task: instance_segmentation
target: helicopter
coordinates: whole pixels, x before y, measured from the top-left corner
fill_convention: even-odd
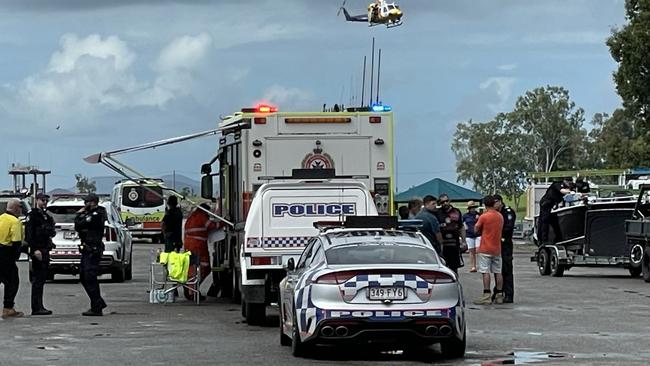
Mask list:
[[[368,5],[368,13],[360,15],[350,15],[346,9],[345,6],[347,0],[344,0],[336,16],[340,15],[341,10],[344,14],[346,21],[353,22],[367,22],[369,26],[386,25],[387,28],[396,27],[402,25],[402,19],[403,13],[399,7],[394,2],[388,3],[384,0],[376,0]]]

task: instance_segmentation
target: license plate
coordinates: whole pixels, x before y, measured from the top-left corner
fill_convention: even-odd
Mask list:
[[[368,298],[371,300],[402,300],[406,298],[405,289],[404,287],[369,287],[368,290]]]
[[[67,231],[63,233],[64,240],[65,239],[74,240],[76,240],[78,237],[76,232],[68,231]]]

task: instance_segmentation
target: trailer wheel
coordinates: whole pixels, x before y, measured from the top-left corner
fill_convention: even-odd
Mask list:
[[[561,264],[556,252],[551,250],[550,263],[551,276],[556,277],[562,277],[565,269],[565,265]]]
[[[632,268],[636,268],[641,269],[641,262],[643,258],[644,250],[642,244],[636,243],[631,247],[629,255],[630,257],[631,266]],[[640,273],[641,273],[640,269],[639,272]]]
[[[643,278],[645,282],[649,282],[650,284],[650,246],[646,246],[644,252],[643,259],[641,265]]]
[[[551,272],[549,256],[549,251],[545,248],[540,248],[537,257],[537,262],[540,275],[545,276],[550,274]]]

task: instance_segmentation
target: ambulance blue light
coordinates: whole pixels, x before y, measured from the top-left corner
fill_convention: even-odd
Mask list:
[[[375,112],[387,112],[392,110],[392,107],[387,105],[375,104],[373,104],[372,107],[372,111]]]

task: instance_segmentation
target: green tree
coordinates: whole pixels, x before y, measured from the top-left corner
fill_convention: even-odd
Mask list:
[[[462,183],[472,182],[475,189],[481,192],[490,194],[499,193],[507,197],[514,202],[515,210],[519,207],[520,196],[524,191],[526,183],[524,152],[520,143],[521,135],[508,130],[509,125],[506,114],[498,114],[493,121],[482,123],[475,123],[471,120],[465,123],[458,124],[452,145],[452,151],[456,154],[458,178]]]
[[[638,153],[633,149],[638,148],[635,144],[635,139],[634,124],[623,109],[617,109],[611,117],[606,114],[596,114],[592,120],[593,129],[589,133],[590,145],[588,149],[588,157],[592,168],[630,168],[638,163]]]
[[[618,70],[614,72],[614,78],[618,92],[623,100],[623,106],[639,123],[640,134],[645,136],[650,128],[650,56],[650,8],[650,0],[626,0],[625,4],[627,24],[619,29],[613,29],[612,34],[607,41],[612,58],[619,64]]]
[[[518,138],[518,142],[526,146],[527,156],[526,170],[531,171],[538,171],[549,172],[555,168],[566,169],[579,168],[581,164],[580,157],[585,144],[586,131],[583,127],[584,117],[584,112],[582,108],[576,107],[575,103],[570,99],[568,90],[557,86],[549,86],[542,88],[537,88],[519,97],[513,111],[506,115],[510,125],[507,129]]]
[[[95,193],[96,191],[96,183],[95,181],[91,181],[86,177],[80,174],[75,174],[76,184],[76,188],[79,193]]]

